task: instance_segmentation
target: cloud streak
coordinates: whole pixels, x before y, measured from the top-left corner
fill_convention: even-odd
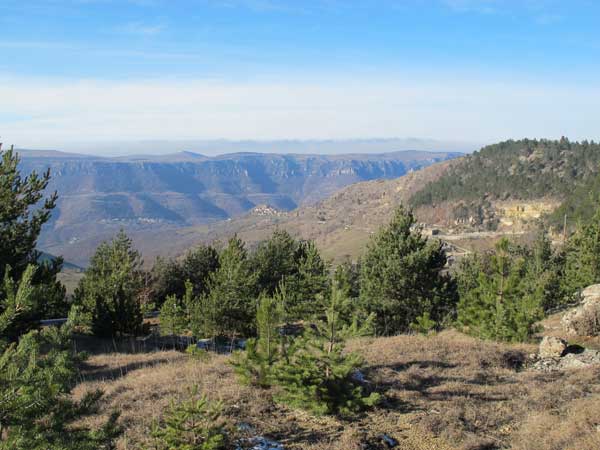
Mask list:
[[[112,82],[88,80],[76,82],[45,82],[33,80],[1,80],[0,91],[4,110],[21,120],[9,120],[8,116],[0,117],[0,128],[4,141],[22,146],[53,147],[69,141],[108,139],[116,140],[138,139],[253,139],[390,137],[413,136],[462,141],[466,140],[486,142],[513,137],[556,137],[567,135],[574,139],[598,139],[600,135],[594,119],[597,105],[600,101],[600,90],[582,87],[519,83],[473,82],[448,80],[442,84],[420,80],[346,80],[319,83],[289,82],[250,83],[195,80],[183,82],[149,81]]]

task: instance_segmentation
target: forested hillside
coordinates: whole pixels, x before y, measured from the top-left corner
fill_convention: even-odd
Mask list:
[[[594,181],[600,165],[600,144],[591,141],[571,142],[565,137],[558,141],[548,140],[511,140],[485,147],[455,164],[440,178],[430,183],[412,197],[411,202],[415,207],[439,205],[444,202],[475,202],[513,200],[531,200],[545,198],[555,198],[565,202],[570,212],[581,214],[586,210],[577,206],[587,200],[594,187]]]

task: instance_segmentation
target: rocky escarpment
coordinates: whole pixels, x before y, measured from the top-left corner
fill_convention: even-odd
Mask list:
[[[165,223],[185,225],[192,225],[239,216],[258,205],[266,204],[283,211],[294,209],[299,205],[313,203],[350,184],[367,180],[397,178],[409,172],[460,155],[455,153],[403,152],[368,155],[290,155],[243,153],[209,157],[188,152],[160,157],[103,158],[47,152],[23,152],[21,166],[23,172],[51,170],[52,179],[48,189],[58,191],[60,197],[58,209],[53,216],[55,227],[63,228],[76,224],[98,222],[131,224],[137,222],[144,224]]]

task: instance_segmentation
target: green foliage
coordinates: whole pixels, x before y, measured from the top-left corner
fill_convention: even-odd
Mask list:
[[[280,327],[284,319],[284,307],[281,293],[276,293],[272,298],[264,295],[259,299],[256,317],[258,337],[254,339],[247,339],[245,352],[237,352],[232,359],[232,364],[243,383],[268,388],[271,384],[271,371],[273,364],[282,356],[282,337],[280,333]]]
[[[588,178],[597,175],[600,162],[600,145],[593,142],[570,142],[566,137],[558,141],[525,139],[517,141],[511,140],[488,146],[466,157],[454,165],[439,179],[430,183],[412,197],[411,202],[414,206],[427,205],[434,205],[450,200],[475,201],[501,199],[531,199],[552,196],[564,197],[570,195],[575,188],[583,184]]]
[[[521,249],[522,254],[525,258],[527,267],[525,276],[532,292],[536,297],[545,312],[552,310],[563,305],[567,299],[565,295],[565,291],[561,285],[561,281],[564,277],[565,261],[563,252],[553,250],[551,242],[544,229],[542,230],[530,249]]]
[[[220,402],[210,403],[204,395],[198,395],[198,388],[193,388],[189,394],[189,399],[178,402],[172,400],[169,407],[161,421],[154,423],[151,431],[152,441],[148,448],[155,450],[218,450],[228,448],[229,443],[226,424],[222,417],[222,406]]]
[[[560,206],[547,218],[548,222],[558,230],[571,231],[575,229],[579,226],[586,225],[593,221],[596,212],[600,206],[600,173],[593,176],[586,176],[578,185],[574,185],[570,191],[564,196],[564,200]],[[567,222],[567,230],[563,230],[566,216]]]
[[[381,399],[378,393],[366,393],[365,390],[355,378],[356,372],[363,364],[362,358],[357,354],[344,352],[344,340],[351,336],[368,333],[374,319],[372,315],[361,327],[353,320],[353,326],[346,326],[341,317],[341,311],[346,310],[348,301],[341,291],[333,287],[329,303],[326,309],[325,320],[318,322],[314,328],[308,328],[303,336],[295,339],[284,355],[273,367],[273,378],[281,390],[275,398],[283,403],[310,411],[315,414],[352,414],[375,405]]]
[[[186,310],[181,300],[174,295],[169,295],[161,307],[159,315],[160,325],[160,331],[162,335],[169,335],[173,336],[181,334],[186,328],[188,323],[187,322]]]
[[[133,247],[130,239],[121,230],[111,242],[101,244],[96,251],[75,293],[75,304],[80,305],[84,313],[88,314],[92,320],[91,326],[94,333],[103,336],[121,336],[129,334],[138,334],[141,330],[143,318],[142,309],[142,303],[143,273],[141,267],[142,263],[140,255]]]
[[[286,311],[291,319],[300,320],[315,312],[315,308],[320,305],[318,298],[326,296],[329,288],[329,280],[328,265],[321,257],[315,244],[309,241],[296,241],[288,232],[281,230],[276,230],[270,238],[260,243],[252,259],[256,273],[257,291],[270,295],[274,294],[283,281],[288,287],[288,300],[286,304]]]
[[[60,328],[50,328],[40,332],[32,331],[20,337],[18,343],[6,343],[6,332],[17,317],[31,307],[34,290],[32,284],[34,266],[28,266],[18,286],[6,275],[3,290],[8,294],[0,303],[4,308],[0,316],[0,450],[44,450],[50,448],[60,450],[79,450],[112,449],[114,439],[120,431],[116,424],[117,414],[113,414],[109,420],[101,429],[93,431],[75,424],[82,416],[92,413],[101,395],[99,391],[87,393],[78,403],[70,399],[70,391],[76,380],[75,360],[70,351],[70,324]]]
[[[336,267],[333,276],[333,282],[336,287],[344,293],[344,295],[352,299],[358,299],[360,295],[360,278],[361,266],[360,261],[356,263],[349,261],[345,261]]]
[[[151,272],[152,280],[152,300],[156,305],[161,305],[169,295],[174,295],[179,298],[183,297],[186,291],[186,282],[191,282],[193,289],[193,296],[198,297],[207,294],[209,289],[209,282],[211,274],[219,267],[219,256],[217,250],[211,246],[201,245],[196,248],[188,252],[181,261],[169,259],[157,258]]]
[[[276,291],[281,281],[290,279],[296,276],[298,272],[298,261],[300,254],[300,244],[286,230],[275,230],[269,239],[260,242],[253,256],[253,265],[257,274],[257,284],[259,292],[263,292],[267,295],[273,295]]]
[[[478,211],[485,210],[490,201],[512,199],[523,200],[538,199],[550,196],[564,200],[562,204],[548,219],[551,225],[561,229],[565,213],[568,217],[569,224],[574,224],[580,221],[587,224],[598,204],[598,194],[600,186],[600,144],[586,141],[578,143],[563,138],[557,141],[547,140],[512,140],[485,147],[453,164],[443,176],[427,185],[413,196],[410,201],[413,206],[436,205],[446,201],[459,202],[470,209],[469,217],[478,217]],[[460,220],[460,211],[455,209],[455,218]]]
[[[535,323],[543,317],[543,300],[535,282],[528,275],[528,261],[518,249],[513,249],[507,240],[503,239],[497,244],[496,251],[485,259],[476,256],[466,259],[458,278],[460,297],[457,322],[468,333],[481,338],[515,342],[528,340],[537,330]]]
[[[210,360],[211,355],[208,351],[204,349],[198,348],[198,346],[194,344],[187,346],[185,351],[191,358],[195,360],[204,362]]]
[[[49,170],[40,176],[35,171],[23,178],[18,170],[19,156],[11,149],[0,153],[0,225],[0,274],[5,274],[6,266],[10,266],[16,279],[20,279],[27,266],[31,264],[36,265],[39,254],[35,249],[36,243],[42,227],[49,219],[52,211],[56,204],[57,196],[56,192],[43,200],[43,193],[51,179]],[[35,210],[30,210],[37,205],[42,205]]]
[[[311,241],[302,241],[299,245],[297,258],[298,258],[297,272],[292,278],[284,280],[288,287],[289,299],[287,303],[287,312],[289,320],[299,320],[304,319],[315,313],[319,312],[321,305],[320,299],[328,295],[329,289],[329,269],[327,264],[321,257],[315,243]]]
[[[578,228],[574,234],[570,238],[566,245],[565,268],[565,275],[562,282],[562,286],[565,293],[569,296],[573,296],[577,291],[590,285],[595,284],[600,282],[600,208],[598,208],[595,213],[592,219],[589,223]]]
[[[213,336],[221,335],[230,336],[246,336],[254,334],[254,323],[256,288],[255,275],[243,241],[236,236],[229,240],[228,245],[220,254],[220,267],[211,275],[210,284],[210,292],[200,303],[200,308],[203,313],[199,318],[203,323],[199,328],[204,328],[206,332],[211,332]]]
[[[430,318],[430,313],[427,311],[420,316],[416,318],[414,322],[410,324],[410,329],[415,332],[426,335],[430,333],[435,329],[438,324]]]
[[[440,323],[453,314],[457,298],[454,281],[444,271],[446,256],[441,242],[436,240],[430,241],[422,236],[421,229],[417,226],[412,212],[401,207],[396,212],[390,224],[379,231],[371,240],[361,266],[361,301],[368,312],[377,315],[376,330],[378,334],[388,335],[408,331],[411,323],[428,312],[431,320]]]
[[[20,314],[16,320],[12,322],[10,330],[6,330],[6,335],[14,340],[20,334],[37,327],[40,319],[60,316],[66,313],[68,308],[65,298],[65,288],[55,279],[62,266],[62,259],[57,257],[54,261],[37,262],[41,255],[35,248],[42,226],[50,219],[50,215],[56,204],[57,197],[56,192],[43,199],[43,193],[50,180],[49,170],[40,176],[35,171],[24,178],[18,170],[19,158],[12,148],[4,152],[0,151],[0,278],[9,271],[14,280],[19,280],[28,266],[36,267],[31,279],[32,287],[31,304],[27,311]],[[4,294],[0,285],[0,298]]]

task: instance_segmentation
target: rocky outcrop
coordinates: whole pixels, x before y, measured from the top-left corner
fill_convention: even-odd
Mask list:
[[[588,287],[581,292],[581,302],[579,306],[568,312],[562,318],[561,323],[564,329],[569,335],[592,336],[596,336],[600,334],[600,284],[596,284]]]
[[[541,342],[539,348],[539,358],[560,358],[564,353],[567,348],[567,342],[564,340],[556,337],[546,336]]]
[[[568,353],[559,358],[540,358],[539,355],[535,357],[532,366],[534,370],[545,372],[550,372],[585,368],[600,365],[600,352],[595,350],[587,349],[583,349],[578,353]]]
[[[600,365],[600,351],[589,349],[576,345],[569,346],[565,340],[554,337],[546,336],[541,341],[538,354],[531,356],[532,362],[531,366],[533,370],[545,372],[584,368],[596,365]]]

